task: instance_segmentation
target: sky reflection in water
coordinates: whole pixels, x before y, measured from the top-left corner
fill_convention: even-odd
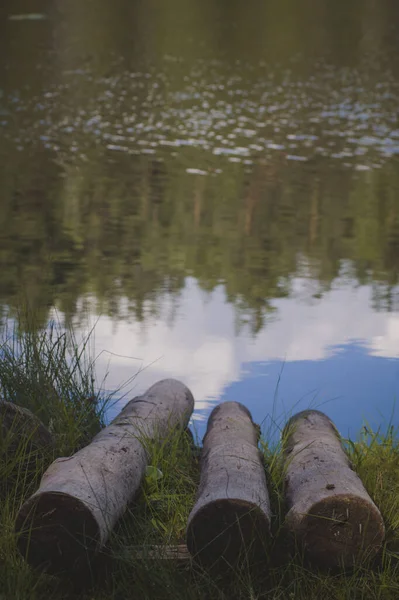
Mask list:
[[[276,311],[272,319],[254,336],[244,327],[238,332],[233,308],[227,304],[223,285],[207,296],[199,289],[194,279],[188,278],[172,322],[170,318],[171,303],[166,295],[163,299],[159,316],[150,318],[144,323],[112,322],[111,318],[101,317],[97,324],[95,334],[97,350],[108,350],[99,357],[98,370],[100,379],[109,368],[107,387],[114,389],[141,368],[132,386],[132,394],[138,394],[160,378],[177,376],[190,387],[196,398],[195,427],[201,437],[205,430],[205,420],[214,405],[222,400],[236,400],[246,404],[265,432],[275,431],[292,412],[310,407],[322,409],[333,418],[343,435],[357,435],[366,420],[372,427],[386,429],[391,418],[394,425],[398,422],[395,403],[399,385],[399,364],[397,360],[399,343],[399,315],[371,309],[371,290],[369,286],[350,287],[346,282],[339,282],[319,301],[305,294],[309,281],[298,279],[294,282],[295,294],[290,298],[274,300]],[[116,404],[110,416],[118,409]]]

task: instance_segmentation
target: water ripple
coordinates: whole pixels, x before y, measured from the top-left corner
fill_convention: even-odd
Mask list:
[[[64,71],[60,83],[53,83],[39,95],[30,95],[29,90],[17,90],[2,99],[1,122],[4,140],[20,149],[39,144],[64,155],[89,153],[91,147],[100,145],[112,151],[132,153],[167,153],[174,149],[183,154],[187,146],[213,156],[227,156],[234,160],[265,160],[278,153],[288,160],[303,161],[322,156],[358,169],[378,167],[391,157],[399,153],[399,132],[397,128],[399,105],[398,83],[388,74],[381,74],[381,80],[372,80],[365,71],[332,68],[320,63],[308,79],[299,79],[290,71],[240,70],[240,74],[233,73],[223,65],[199,61],[182,78],[169,68],[169,60],[165,60],[163,68],[149,72],[122,71],[110,77],[97,77],[87,70]]]

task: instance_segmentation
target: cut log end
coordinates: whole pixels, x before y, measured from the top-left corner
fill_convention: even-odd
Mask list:
[[[259,560],[265,556],[265,543],[269,539],[270,525],[265,513],[256,505],[251,505],[240,500],[228,499],[220,499],[206,505],[196,513],[189,523],[187,531],[187,546],[194,559],[204,567],[209,569],[216,565],[219,571],[225,567],[235,566],[250,556],[252,560]],[[241,548],[242,557],[239,552]]]
[[[310,561],[322,567],[351,568],[360,562],[374,557],[381,547],[385,532],[384,523],[380,513],[374,505],[361,497],[349,495],[333,495],[319,501],[313,505],[305,517],[297,515],[293,510],[288,513],[286,523],[293,530],[296,538],[302,543]]]
[[[292,416],[287,422],[282,431],[282,437],[285,454],[289,454],[292,450],[293,446],[303,438],[308,438],[309,436],[332,435],[340,440],[340,434],[333,421],[327,415],[320,411],[312,409],[307,409]]]
[[[92,514],[80,500],[66,494],[54,492],[48,492],[32,497],[23,507],[19,514],[16,522],[17,544],[18,548],[21,553],[33,567],[51,573],[59,573],[85,565],[94,556],[100,536],[98,525]]]

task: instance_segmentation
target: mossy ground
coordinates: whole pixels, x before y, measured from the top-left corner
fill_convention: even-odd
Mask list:
[[[52,330],[41,334],[33,333],[7,339],[1,348],[0,381],[2,397],[32,409],[54,433],[55,447],[26,461],[27,442],[22,439],[17,449],[10,452],[10,437],[0,434],[0,599],[42,599],[121,600],[127,598],[156,599],[275,599],[322,600],[399,599],[399,439],[392,428],[383,434],[363,429],[357,440],[346,440],[346,447],[354,466],[383,515],[387,532],[385,545],[373,564],[361,565],[350,573],[328,573],[310,569],[299,552],[287,545],[282,525],[284,516],[283,480],[279,446],[270,447],[266,440],[261,442],[273,512],[271,539],[267,543],[267,560],[255,571],[245,567],[224,577],[211,577],[190,562],[142,557],[147,548],[155,546],[165,548],[183,543],[187,518],[193,504],[199,477],[198,452],[186,432],[173,432],[161,447],[148,447],[151,468],[139,494],[118,525],[103,552],[84,574],[57,579],[31,570],[17,551],[14,524],[19,506],[37,487],[44,470],[56,456],[68,455],[87,443],[104,424],[104,410],[111,397],[103,398],[94,390],[94,364],[87,359],[87,345],[78,346],[72,336]]]

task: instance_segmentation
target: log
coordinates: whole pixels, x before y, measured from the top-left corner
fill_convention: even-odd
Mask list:
[[[189,563],[192,559],[191,555],[188,551],[186,544],[179,544],[174,546],[169,545],[134,546],[126,549],[129,556],[134,560],[147,561],[171,561],[185,563]]]
[[[195,504],[188,518],[187,533],[187,546],[194,559],[206,568],[222,571],[230,567],[237,567],[241,561],[251,556],[251,560],[263,559],[265,544],[269,539],[270,523],[270,506],[265,473],[258,445],[259,429],[253,422],[250,412],[242,404],[235,402],[225,402],[214,409],[209,418],[206,434],[203,441],[200,482]]]
[[[36,416],[29,410],[14,403],[0,399],[0,430],[2,439],[7,441],[3,449],[12,454],[19,452],[20,447],[24,449],[26,456],[33,452],[42,452],[53,447],[53,438],[51,434],[37,416]]]
[[[283,430],[283,451],[285,471],[285,496],[288,509],[285,522],[288,529],[300,543],[310,561],[322,567],[333,568],[351,568],[360,561],[375,556],[382,544],[385,533],[384,523],[380,512],[366,491],[359,477],[354,471],[342,446],[339,434],[333,422],[323,413],[316,410],[305,410],[292,417]]]
[[[148,453],[146,449],[148,442],[160,443],[167,438],[173,428],[186,427],[194,407],[194,399],[189,389],[178,381],[168,378],[153,385],[146,393],[131,400],[109,426],[96,435],[91,444],[70,457],[57,459],[44,474],[38,491],[21,507],[16,521],[17,543],[21,553],[32,566],[48,572],[57,574],[87,565],[107,540],[114,525],[138,490],[148,463]]]

